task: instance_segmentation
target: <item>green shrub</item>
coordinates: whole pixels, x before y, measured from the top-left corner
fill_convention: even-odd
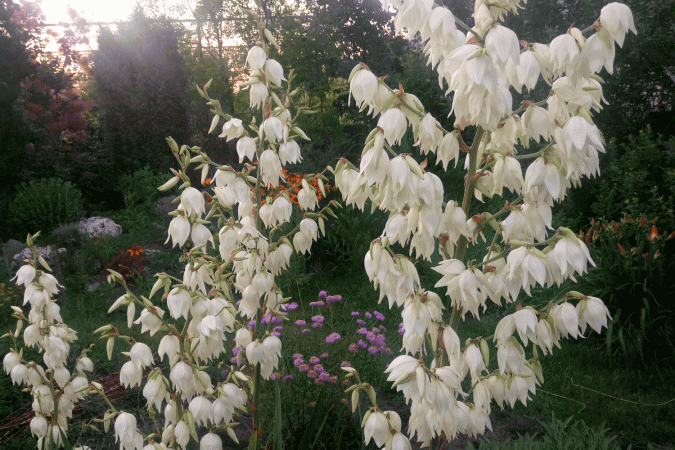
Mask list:
[[[124,201],[127,208],[139,205],[143,205],[151,207],[153,203],[161,193],[157,188],[166,182],[168,178],[166,174],[161,174],[153,173],[147,166],[129,175],[125,175],[120,178],[120,184],[124,197]]]
[[[314,243],[308,265],[314,270],[319,270],[323,273],[337,273],[341,271],[352,272],[363,268],[363,261],[372,240],[376,238],[382,233],[386,220],[385,215],[378,211],[371,215],[363,214],[351,206],[347,206],[336,210],[338,218],[327,221],[325,227],[325,237]]]
[[[592,209],[594,217],[602,217],[612,220],[619,220],[625,213],[635,217],[658,217],[661,225],[671,229],[675,228],[675,136],[667,140],[660,136],[654,136],[649,127],[637,135],[629,136],[628,142],[619,145],[614,141],[608,144],[607,155],[616,155],[609,168],[602,176],[601,181]]]
[[[553,415],[551,421],[540,422],[543,434],[543,440],[535,440],[538,434],[521,436],[513,442],[505,443],[494,441],[481,440],[478,449],[470,443],[466,450],[497,450],[504,449],[527,450],[620,450],[619,446],[612,438],[607,436],[608,429],[604,429],[603,425],[593,428],[586,425],[583,420],[575,422],[570,425],[571,417],[563,422]]]
[[[60,224],[73,221],[81,216],[83,200],[80,191],[70,183],[57,178],[35,180],[21,185],[16,196],[10,204],[9,209],[10,220],[15,230],[13,235],[24,238],[27,233],[34,233],[39,230],[46,234]]]
[[[660,220],[627,215],[619,221],[593,220],[588,231],[581,236],[586,242],[597,267],[591,270],[587,280],[594,289],[594,295],[602,298],[614,319],[609,326],[607,340],[607,350],[612,354],[619,346],[626,357],[638,356],[642,359],[663,358],[665,349],[672,357],[675,353],[675,345],[672,338],[675,331],[672,325],[675,314],[670,304],[675,291],[675,280],[671,275],[675,267],[675,233],[663,227]],[[658,354],[644,354],[647,347],[658,348]]]

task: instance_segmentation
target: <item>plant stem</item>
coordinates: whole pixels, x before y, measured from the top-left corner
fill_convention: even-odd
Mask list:
[[[473,196],[473,192],[476,182],[472,178],[476,171],[477,165],[477,156],[479,144],[483,137],[485,130],[481,127],[479,127],[470,148],[469,159],[469,169],[467,173],[467,179],[464,192],[462,204],[462,209],[468,217],[471,204],[471,200]],[[462,235],[459,239],[455,252],[454,259],[463,261],[468,243],[468,239]],[[459,308],[453,308],[449,325],[456,331],[459,322],[460,312]]]
[[[253,416],[253,428],[252,432],[257,434],[256,442],[256,446],[255,450],[260,450],[260,443],[258,431],[260,427],[261,418],[259,410],[260,404],[261,370],[261,364],[257,363],[255,367],[254,377],[254,381]]]

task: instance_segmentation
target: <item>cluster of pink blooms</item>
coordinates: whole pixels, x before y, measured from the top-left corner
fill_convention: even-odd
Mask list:
[[[297,353],[293,355],[294,366],[301,372],[305,373],[308,378],[313,379],[316,384],[325,384],[327,381],[333,384],[337,384],[338,380],[337,376],[330,374],[321,363],[321,359],[325,359],[329,357],[329,353],[323,353],[320,358],[312,355],[306,363],[302,354]]]
[[[382,354],[392,354],[392,350],[386,345],[386,338],[384,334],[386,330],[385,326],[381,324],[368,329],[366,321],[360,318],[360,311],[354,311],[350,313],[353,317],[357,317],[356,322],[360,327],[356,331],[357,334],[366,338],[368,344],[362,339],[358,339],[356,342],[349,345],[349,350],[354,353],[358,353],[360,349],[366,349],[371,355]],[[364,317],[369,320],[374,318],[381,322],[385,320],[385,316],[377,310],[373,312],[365,312]]]

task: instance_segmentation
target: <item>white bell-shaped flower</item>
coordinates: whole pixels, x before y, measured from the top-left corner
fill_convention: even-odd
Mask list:
[[[286,80],[283,73],[283,69],[280,63],[273,59],[269,59],[265,62],[264,69],[265,77],[273,84],[277,86],[281,86],[281,82]]]
[[[283,143],[279,146],[279,156],[282,166],[284,166],[287,164],[293,164],[298,163],[302,161],[301,150],[298,144],[295,140],[290,140]]]
[[[364,103],[367,105],[371,104],[378,87],[378,81],[376,76],[368,69],[361,69],[355,74],[350,83],[350,98],[353,97],[356,103],[357,107],[362,108]]]
[[[614,41],[622,48],[626,33],[630,30],[637,35],[632,13],[629,7],[625,4],[613,2],[604,6],[601,11],[599,20],[604,30],[606,30]]]
[[[252,109],[257,108],[263,106],[267,98],[270,96],[268,87],[264,83],[260,82],[255,82],[250,85],[250,98],[249,107]],[[251,80],[255,79],[251,76]],[[257,79],[257,77],[254,78]]]
[[[205,211],[205,201],[204,197],[202,193],[196,189],[192,187],[186,187],[181,194],[181,204],[186,212],[189,214],[194,214],[200,217]]]
[[[237,153],[239,157],[239,163],[243,162],[246,157],[252,163],[255,157],[256,145],[254,140],[248,136],[242,136],[237,142],[236,147]]]
[[[247,55],[246,62],[253,71],[261,70],[267,59],[267,56],[263,48],[258,46],[254,46],[249,50]]]
[[[225,123],[223,126],[222,133],[217,137],[225,138],[228,142],[233,139],[240,137],[244,134],[244,128],[240,119],[234,118]]]
[[[120,450],[140,450],[143,446],[143,436],[138,432],[136,418],[131,414],[122,411],[115,420],[115,440],[120,443]]]
[[[612,319],[607,308],[600,298],[590,296],[581,299],[576,308],[579,316],[579,325],[581,329],[581,333],[585,333],[587,325],[590,325],[592,329],[598,333],[601,333],[602,326],[603,327],[607,328],[607,318]]]
[[[270,149],[266,149],[261,155],[259,168],[262,172],[262,179],[263,183],[271,185],[273,187],[278,187],[280,180],[284,179],[280,160],[276,153]]]
[[[201,437],[199,450],[222,450],[222,441],[220,437],[216,434],[212,433],[208,433]]]

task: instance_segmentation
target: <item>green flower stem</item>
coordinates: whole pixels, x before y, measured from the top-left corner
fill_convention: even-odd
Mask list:
[[[254,382],[253,405],[253,433],[256,433],[256,437],[261,424],[261,417],[259,409],[260,405],[261,371],[260,363],[257,363],[254,370]],[[255,450],[260,450],[260,442],[258,438],[256,438],[256,443]]]

